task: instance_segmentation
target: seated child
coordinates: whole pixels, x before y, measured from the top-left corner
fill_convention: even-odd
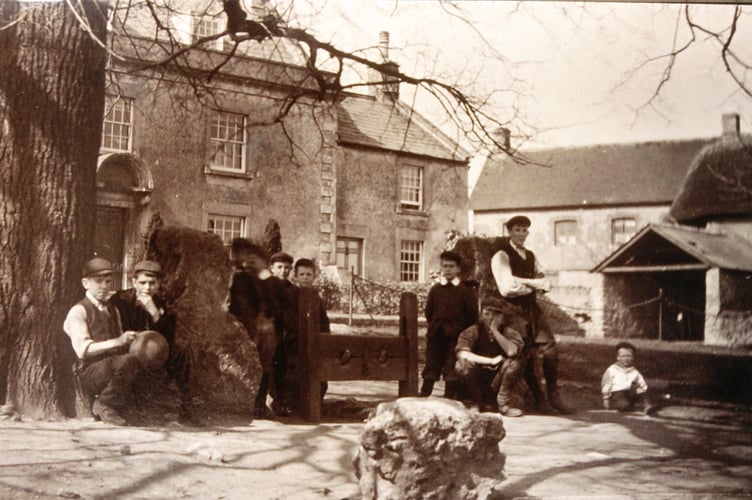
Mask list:
[[[620,342],[616,347],[616,362],[609,367],[603,375],[601,386],[604,409],[614,409],[620,411],[632,411],[638,403],[644,405],[644,397],[648,388],[643,376],[633,367],[636,348],[628,342]]]

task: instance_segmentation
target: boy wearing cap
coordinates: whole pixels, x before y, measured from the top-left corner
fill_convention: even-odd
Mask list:
[[[460,255],[450,251],[445,251],[440,254],[441,278],[429,291],[425,309],[425,316],[428,322],[426,337],[426,360],[422,375],[423,381],[420,391],[420,397],[426,397],[431,395],[435,383],[443,374],[445,381],[445,397],[452,399],[460,399],[459,384],[454,368],[455,362],[455,347],[458,335],[465,329],[477,322],[478,317],[476,296],[474,290],[459,279],[462,262]]]
[[[107,423],[118,425],[125,425],[127,421],[117,411],[126,403],[131,391],[131,385],[134,378],[143,368],[137,356],[128,353],[128,347],[137,336],[137,332],[130,330],[122,332],[117,310],[107,302],[112,282],[113,269],[111,263],[105,259],[97,257],[88,261],[83,270],[82,285],[85,290],[85,297],[70,309],[64,322],[63,329],[70,338],[72,346],[78,358],[76,374],[85,392],[94,397],[92,412],[95,417]]]
[[[288,281],[290,273],[292,269],[293,261],[293,257],[289,254],[281,251],[273,254],[270,258],[270,270],[273,276],[284,281],[291,286],[291,283]]]
[[[524,348],[524,334],[525,324],[511,307],[505,307],[500,299],[486,298],[481,303],[481,315],[478,323],[464,330],[457,339],[455,368],[464,385],[464,389],[470,400],[471,404],[476,405],[483,411],[499,412],[506,416],[519,417],[524,413],[511,405],[512,394],[520,379],[524,368],[524,359],[521,354]]]
[[[169,376],[175,379],[181,398],[181,419],[190,421],[190,399],[188,387],[189,367],[187,354],[175,345],[175,316],[167,310],[166,303],[160,295],[162,279],[162,271],[161,266],[158,262],[151,260],[143,260],[135,264],[132,270],[131,279],[132,288],[119,291],[112,295],[109,301],[118,311],[123,330],[144,331],[156,331],[164,337],[169,347],[169,354],[165,363],[164,367]]]
[[[530,358],[526,364],[524,376],[535,400],[535,405],[539,408],[544,407],[545,400],[535,369],[535,362],[538,357],[542,358],[542,365],[549,405],[561,414],[572,412],[561,400],[558,390],[558,356],[555,338],[536,299],[536,293],[550,291],[552,285],[544,276],[534,253],[524,246],[529,233],[530,220],[527,216],[517,215],[508,220],[505,225],[509,233],[508,237],[501,238],[500,249],[492,256],[491,267],[493,276],[501,296],[508,301],[522,309],[525,318],[530,326],[533,346],[529,351]]]

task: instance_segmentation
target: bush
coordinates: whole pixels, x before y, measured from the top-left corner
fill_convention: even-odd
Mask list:
[[[353,296],[353,312],[361,314],[386,315],[399,315],[399,305],[401,294],[405,292],[411,292],[416,294],[418,301],[418,311],[424,311],[428,292],[433,284],[432,282],[417,283],[409,282],[400,282],[388,280],[375,281],[356,278]],[[350,301],[350,283],[340,283],[324,275],[318,275],[315,285],[329,312],[349,313]]]

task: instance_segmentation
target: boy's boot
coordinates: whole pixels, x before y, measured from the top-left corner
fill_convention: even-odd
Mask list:
[[[431,395],[432,393],[435,381],[430,379],[424,379],[419,393],[420,397],[427,397]]]
[[[265,372],[261,375],[261,379],[255,402],[254,415],[256,418],[263,419],[270,419],[274,416],[271,411],[267,406],[266,401],[269,390],[270,378],[270,374]]]
[[[551,409],[547,402],[542,390],[535,368],[535,358],[531,357],[528,361],[523,374],[525,381],[533,396],[533,406],[535,410],[541,413],[551,413]]]
[[[558,357],[556,351],[552,350],[544,354],[542,364],[548,397],[548,401],[551,407],[561,414],[568,414],[572,413],[572,409],[565,405],[561,399],[558,389]]]
[[[134,378],[142,369],[141,364],[135,356],[128,355],[120,358],[121,364],[113,370],[107,385],[101,393],[96,396],[92,409],[92,414],[103,422],[121,426],[127,424],[126,420],[120,415],[117,409],[126,405],[127,399],[131,393],[131,388]]]
[[[454,380],[447,380],[445,382],[444,397],[448,399],[456,400],[460,400],[460,385],[458,381]]]
[[[513,417],[518,417],[524,415],[521,409],[511,406],[512,396],[517,387],[523,369],[522,362],[517,358],[509,358],[504,363],[500,369],[499,374],[501,378],[496,400],[500,413],[506,416]]]

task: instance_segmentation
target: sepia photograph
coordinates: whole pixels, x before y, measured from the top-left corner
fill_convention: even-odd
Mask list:
[[[619,499],[742,499],[752,497],[752,4],[746,1],[358,0],[0,0],[0,443],[0,499]]]

